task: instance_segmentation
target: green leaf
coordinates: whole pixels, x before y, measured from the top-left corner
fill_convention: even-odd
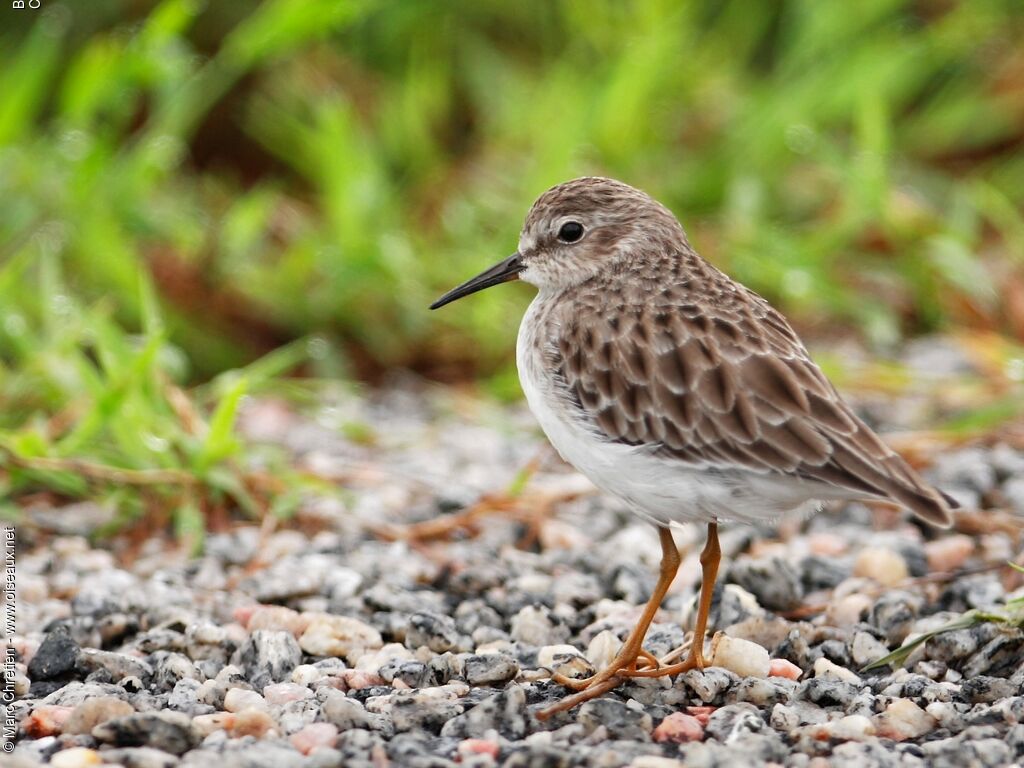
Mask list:
[[[239,406],[248,389],[248,379],[240,375],[228,388],[215,409],[209,425],[208,431],[192,464],[194,471],[201,476],[207,475],[211,468],[237,452],[240,445],[234,434],[234,428]]]
[[[870,671],[888,665],[896,666],[902,664],[916,648],[925,643],[930,639],[947,632],[969,628],[985,621],[1002,622],[1008,621],[1005,616],[975,610],[971,610],[960,617],[936,629],[922,634],[911,641],[905,643],[894,651],[864,667],[862,671]]]

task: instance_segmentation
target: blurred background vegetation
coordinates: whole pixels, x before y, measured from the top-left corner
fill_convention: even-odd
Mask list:
[[[551,184],[582,174],[612,175],[649,191],[678,213],[700,253],[780,306],[804,332],[823,337],[853,331],[878,351],[916,333],[966,327],[1024,340],[1024,6],[1016,0],[719,1],[329,0],[164,0],[43,1],[41,10],[0,10],[0,425],[0,446],[8,459],[0,490],[23,494],[44,487],[76,496],[90,492],[79,465],[50,463],[89,460],[102,483],[109,469],[185,471],[220,498],[252,495],[243,475],[231,472],[233,410],[241,396],[299,365],[303,374],[380,381],[393,368],[409,368],[442,381],[482,380],[498,395],[513,396],[512,347],[528,288],[490,291],[441,314],[425,310],[438,293],[511,252],[528,204]],[[138,485],[162,487],[161,478],[138,476]]]

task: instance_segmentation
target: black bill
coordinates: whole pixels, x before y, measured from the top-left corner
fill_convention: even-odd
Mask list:
[[[518,279],[519,274],[524,268],[518,252],[453,289],[441,297],[430,306],[432,310],[437,309],[460,298],[500,283]]]

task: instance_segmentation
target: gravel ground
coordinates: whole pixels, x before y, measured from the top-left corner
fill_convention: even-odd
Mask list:
[[[943,451],[928,472],[967,507],[987,507],[985,514],[965,513],[951,532],[926,529],[893,512],[852,504],[771,529],[723,526],[725,561],[713,613],[716,667],[668,679],[633,682],[543,723],[534,714],[566,693],[543,677],[543,666],[583,676],[611,658],[653,585],[659,551],[656,532],[542,451],[538,470],[517,502],[476,507],[478,515],[446,538],[387,540],[407,524],[457,512],[512,482],[542,444],[527,412],[486,406],[456,394],[398,386],[369,398],[341,394],[312,418],[270,400],[249,404],[242,426],[254,437],[286,447],[305,465],[345,486],[344,498],[313,503],[290,528],[274,530],[244,524],[209,536],[202,557],[190,559],[157,537],[130,556],[119,542],[97,547],[84,534],[101,511],[87,507],[33,510],[19,530],[17,674],[15,750],[0,760],[13,768],[48,762],[60,768],[105,764],[129,768],[299,766],[636,766],[994,766],[1010,764],[1024,756],[1024,632],[991,621],[939,636],[913,652],[901,668],[864,672],[862,668],[908,639],[975,608],[997,607],[1020,594],[1018,573],[994,566],[1019,556],[1018,520],[1024,513],[1024,450],[997,442]],[[680,645],[693,612],[703,531],[688,526],[675,532],[686,559],[646,645],[658,655]],[[905,429],[928,410],[912,398],[887,411]],[[929,369],[936,365],[927,353],[911,349]],[[884,407],[866,403],[876,420]]]

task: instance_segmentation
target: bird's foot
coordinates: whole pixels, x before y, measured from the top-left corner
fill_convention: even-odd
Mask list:
[[[641,650],[632,660],[616,658],[607,668],[592,676],[584,679],[569,678],[556,672],[551,675],[550,679],[576,692],[537,713],[539,719],[544,720],[559,712],[566,711],[589,700],[596,698],[613,689],[630,678],[653,678],[678,675],[694,669],[704,670],[706,663],[703,653],[692,647],[686,659],[677,663],[670,663],[673,658],[672,653],[660,660],[648,652]],[[638,661],[644,661],[645,667],[638,668]]]

